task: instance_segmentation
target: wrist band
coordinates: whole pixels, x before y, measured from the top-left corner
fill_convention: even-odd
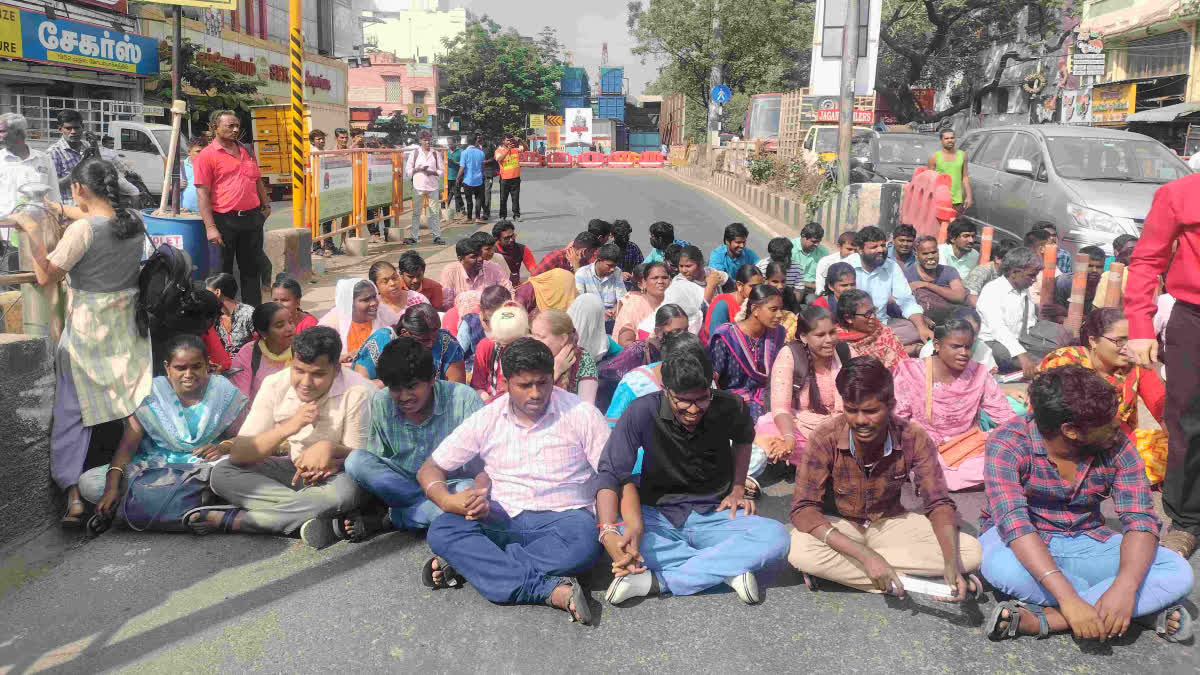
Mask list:
[[[440,483],[448,486],[445,480],[435,480],[425,485],[422,489],[427,492],[435,485]]]
[[[829,537],[835,530],[835,529],[831,524],[822,538],[822,544],[828,546],[827,541]]]
[[[613,523],[601,523],[597,524],[597,529],[613,528],[623,526],[626,524],[622,521],[620,521]]]
[[[1058,573],[1062,573],[1061,569],[1056,568],[1048,571],[1044,573],[1037,579],[1040,584],[1044,579],[1053,574]]]
[[[106,474],[115,470],[119,472],[124,476],[125,471],[123,467],[115,466],[110,466],[106,473]]]
[[[620,535],[620,533],[616,526],[610,526],[612,525],[602,528],[598,536],[598,542],[603,546],[603,537],[607,534],[611,532]]]

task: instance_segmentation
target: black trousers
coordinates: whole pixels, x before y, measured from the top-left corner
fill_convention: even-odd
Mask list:
[[[1177,300],[1166,328],[1166,355],[1168,371],[1165,419],[1169,439],[1168,454],[1163,485],[1163,503],[1166,514],[1172,519],[1174,528],[1200,535],[1200,367],[1200,340],[1195,339],[1200,333],[1200,307]]]
[[[261,283],[264,236],[264,229],[265,218],[261,212],[256,210],[240,212],[213,213],[214,223],[224,242],[222,249],[222,272],[233,274],[235,259],[239,272],[239,288],[242,302],[257,307],[261,302]]]
[[[465,199],[466,208],[465,213],[468,219],[481,218],[483,207],[483,185],[471,186],[465,184],[461,187],[461,191]]]
[[[507,202],[510,195],[512,202],[512,213],[514,218],[519,218],[521,214],[519,201],[521,181],[520,176],[509,179],[500,179],[500,192],[499,219],[506,219],[508,213]]]
[[[482,187],[482,211],[484,220],[490,220],[491,214],[492,188],[495,180],[494,176],[484,176]]]
[[[447,183],[448,191],[447,207],[453,202],[456,213],[464,213],[464,196],[462,192],[466,188],[457,180],[457,170],[452,170],[451,174],[454,178],[449,179]]]

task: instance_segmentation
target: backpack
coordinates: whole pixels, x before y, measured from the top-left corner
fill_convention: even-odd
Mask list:
[[[191,294],[193,287],[191,279],[192,265],[190,259],[185,252],[168,244],[160,244],[142,264],[138,280],[139,291],[136,304],[135,319],[139,335],[144,338],[150,337],[154,328],[161,327],[177,314],[186,297]]]
[[[793,392],[791,405],[794,410],[800,410],[799,396],[808,379],[809,367],[809,359],[806,353],[807,347],[801,340],[795,340],[786,345],[792,351],[793,363]],[[847,363],[852,357],[848,344],[839,340],[835,345],[835,351],[839,361],[843,364]],[[765,410],[771,410],[770,389],[768,386]]]

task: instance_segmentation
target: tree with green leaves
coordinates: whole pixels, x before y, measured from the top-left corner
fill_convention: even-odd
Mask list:
[[[880,35],[881,41],[875,91],[886,99],[898,122],[936,122],[969,108],[984,95],[998,88],[1004,71],[1014,65],[1057,55],[1073,30],[1063,27],[1069,11],[1060,0],[884,0]],[[920,110],[910,89],[923,86],[938,88],[950,86],[950,105],[940,110]]]
[[[561,47],[552,28],[544,29],[536,42],[523,38],[512,29],[504,29],[485,15],[479,19],[468,23],[466,30],[454,37],[443,41],[447,51],[440,59],[439,68],[446,81],[438,103],[442,112],[459,119],[464,132],[481,131],[491,139],[506,134],[526,135],[527,115],[551,112],[555,109],[556,84],[562,78]]]
[[[196,57],[202,50],[201,46],[185,38],[179,47],[181,66],[180,76],[181,84],[199,93],[193,95],[185,93],[188,106],[187,117],[194,121],[206,120],[212,112],[220,110],[239,110],[248,113],[251,106],[269,102],[257,92],[261,83],[256,79],[239,75],[223,64],[214,61],[201,64]],[[171,106],[173,64],[147,79],[145,98],[146,103]],[[162,40],[159,44],[159,61],[164,64],[172,64],[172,50],[169,42]]]
[[[635,55],[662,62],[657,80],[647,87],[647,93],[684,93],[689,103],[707,110],[710,103],[710,75],[715,58],[721,64],[722,80],[733,92],[747,95],[790,90],[807,84],[814,9],[810,3],[787,0],[755,0],[751,2],[736,2],[732,0],[633,0],[627,4],[627,24],[636,44],[632,50]],[[714,40],[713,15],[720,16],[721,41]],[[741,118],[734,121],[728,113],[724,125],[727,131],[734,122],[740,128]]]

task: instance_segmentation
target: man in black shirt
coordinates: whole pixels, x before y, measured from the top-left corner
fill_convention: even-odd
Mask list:
[[[713,380],[711,361],[695,335],[678,336],[687,342],[666,350],[661,372],[665,390],[636,399],[618,421],[602,453],[598,470],[597,507],[601,542],[612,557],[615,578],[605,596],[613,606],[635,597],[661,593],[691,595],[726,582],[744,603],[753,604],[761,600],[755,572],[786,556],[790,539],[783,523],[756,516],[754,503],[743,496],[755,428],[743,399],[734,394],[709,388]],[[640,477],[632,474],[641,447],[644,451]]]
[[[493,184],[499,173],[499,163],[495,160],[496,144],[488,142],[483,147],[485,158],[483,163],[482,206],[483,220],[491,220],[491,199]]]

